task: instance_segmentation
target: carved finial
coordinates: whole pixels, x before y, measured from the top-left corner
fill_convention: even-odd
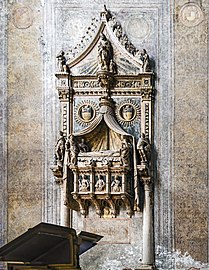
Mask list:
[[[112,15],[109,10],[108,11],[106,5],[104,5],[104,9],[101,13],[100,16],[101,14],[101,20],[105,21],[109,21],[112,17]]]

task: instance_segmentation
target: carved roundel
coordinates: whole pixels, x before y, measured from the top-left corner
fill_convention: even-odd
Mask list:
[[[116,116],[119,123],[123,126],[133,126],[136,120],[141,118],[141,109],[139,104],[135,101],[130,99],[131,100],[124,100],[117,105],[116,112]]]
[[[202,22],[204,15],[203,17],[203,13],[201,9],[197,4],[193,3],[188,3],[181,7],[179,14],[180,19],[183,24],[188,27],[192,27],[197,25]]]
[[[75,108],[75,119],[77,123],[83,126],[87,126],[96,116],[99,109],[98,105],[94,102],[89,100],[84,100],[78,104]]]

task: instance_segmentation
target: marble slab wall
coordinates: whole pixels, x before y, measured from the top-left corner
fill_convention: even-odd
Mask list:
[[[43,14],[40,1],[8,1],[7,43],[7,121],[7,204],[7,218],[8,228],[7,226],[8,241],[13,239],[28,228],[33,226],[40,222],[42,217],[42,196],[43,192],[42,185],[42,175],[44,160],[43,142],[45,139],[42,128],[43,122],[43,66],[40,40]]]

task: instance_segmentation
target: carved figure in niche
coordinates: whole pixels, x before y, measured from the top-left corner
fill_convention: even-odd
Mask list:
[[[149,56],[144,48],[141,53],[140,59],[142,62],[142,68],[144,72],[150,71],[150,63]]]
[[[129,156],[130,152],[130,148],[128,142],[126,138],[123,138],[122,145],[120,150],[121,156],[121,165],[124,166],[129,166],[130,162],[130,158]]]
[[[97,181],[95,185],[95,191],[100,191],[98,192],[104,191],[106,185],[104,179],[103,181],[103,176],[100,175],[98,180]]]
[[[90,187],[90,184],[88,178],[84,175],[85,176],[81,176],[79,187],[79,191],[86,192],[84,191],[89,191]]]
[[[133,106],[129,104],[128,104],[122,107],[122,117],[127,121],[128,121],[132,120],[134,112]]]
[[[59,70],[61,72],[68,72],[68,66],[66,64],[66,59],[64,55],[65,54],[64,51],[61,50],[59,54],[56,56],[57,60],[58,71]]]
[[[80,144],[79,142],[78,149],[79,147],[79,152],[86,153],[84,152],[89,152],[89,148],[87,144],[86,144],[84,139],[82,137],[81,142]]]
[[[70,151],[69,156],[70,164],[75,165],[77,164],[77,158],[79,151],[78,147],[77,146],[77,145],[74,140],[74,136],[72,134],[70,135],[69,136],[68,140],[66,144],[66,149],[68,149]]]
[[[59,132],[60,136],[59,139],[58,139],[56,144],[55,147],[55,158],[58,163],[59,166],[62,166],[63,164],[65,149],[65,139],[62,131]]]
[[[144,133],[142,133],[142,135],[137,144],[137,149],[139,153],[141,162],[146,164],[149,163],[150,160],[151,146],[148,138],[146,138]]]
[[[110,42],[103,33],[101,33],[100,38],[100,42],[98,46],[98,50],[99,64],[100,69],[103,70],[109,71],[110,61],[112,58],[113,60],[113,48]]]
[[[117,176],[119,175],[115,176],[115,178],[111,185],[112,192],[121,192],[121,184],[119,176]]]
[[[90,121],[92,117],[92,107],[89,105],[84,105],[81,109],[81,116],[84,121]]]

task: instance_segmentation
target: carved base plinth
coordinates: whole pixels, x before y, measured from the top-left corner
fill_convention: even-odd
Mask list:
[[[134,270],[156,270],[156,267],[153,265],[142,265],[138,268]]]

